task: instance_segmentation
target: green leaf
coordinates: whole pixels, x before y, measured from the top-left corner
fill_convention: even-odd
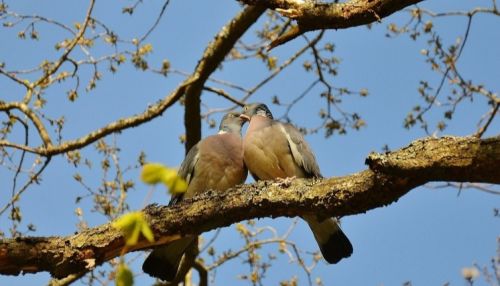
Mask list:
[[[131,212],[126,214],[119,218],[114,222],[112,224],[113,227],[121,231],[124,237],[125,237],[126,245],[131,246],[137,244],[139,237],[140,233],[150,242],[154,242],[154,236],[142,212]]]
[[[141,232],[144,237],[150,242],[154,242],[154,235],[151,229],[147,223],[148,222],[146,222],[142,224],[141,228]]]
[[[163,184],[167,186],[170,192],[174,194],[184,193],[187,189],[188,186],[186,181],[179,176],[178,177],[177,171],[173,169],[167,168],[163,173],[161,180],[162,180]]]
[[[156,163],[148,163],[143,166],[141,174],[141,179],[144,183],[149,184],[157,184],[161,182],[161,180],[162,174],[165,168],[162,164]]]
[[[132,286],[134,281],[133,282],[133,274],[126,264],[122,262],[118,266],[118,267],[115,280],[115,285],[118,286]]]
[[[148,163],[143,166],[141,176],[141,180],[148,184],[154,184],[163,183],[168,188],[171,193],[177,194],[182,193],[186,191],[188,186],[187,182],[178,175],[176,169],[170,168],[158,163]]]

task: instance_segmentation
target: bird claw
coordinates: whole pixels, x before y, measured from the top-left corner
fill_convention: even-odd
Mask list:
[[[286,188],[290,186],[294,179],[295,181],[296,177],[297,176],[292,176],[294,177],[278,178],[277,177],[275,184],[278,186]]]

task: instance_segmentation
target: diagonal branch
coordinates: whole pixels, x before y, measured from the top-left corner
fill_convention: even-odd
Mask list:
[[[42,140],[44,147],[49,148],[53,145],[48,132],[41,120],[39,116],[30,108],[24,103],[20,102],[11,102],[7,103],[0,100],[0,111],[9,111],[15,109],[19,110],[26,115],[35,126],[38,132],[38,133]],[[19,145],[24,147],[20,148],[25,151],[31,152],[30,148],[25,145]],[[7,143],[6,146],[11,146],[16,144]],[[4,145],[1,140],[0,142],[0,146]]]
[[[187,89],[185,95],[185,111],[184,122],[186,129],[186,154],[201,138],[201,114],[200,107],[201,101],[200,97],[205,83],[209,77],[217,68],[241,37],[262,14],[266,8],[259,6],[247,6],[225,26],[221,30],[207,47],[193,74],[197,76],[197,80],[192,83]]]
[[[422,0],[352,0],[341,3],[316,3],[316,1],[292,0],[238,0],[241,2],[252,5],[264,6],[268,8],[273,9],[285,16],[295,20],[298,23],[270,44],[270,49],[283,44],[309,31],[325,29],[341,29],[368,24],[377,21],[381,21],[381,19],[401,10],[406,7],[424,1]]]
[[[179,238],[179,234],[196,234],[251,218],[307,215],[319,213],[323,216],[342,216],[363,213],[369,210],[393,203],[412,189],[428,182],[439,181],[470,182],[500,184],[500,136],[484,139],[473,137],[457,137],[427,138],[415,141],[406,147],[399,150],[383,154],[371,153],[366,160],[370,168],[361,172],[342,177],[319,180],[309,180],[297,179],[288,184],[264,181],[249,185],[242,185],[222,193],[208,192],[170,207],[151,205],[143,210],[155,234],[156,242],[151,244],[144,239],[128,250],[133,251],[151,248]],[[61,278],[86,271],[119,255],[124,246],[124,241],[119,232],[111,227],[111,222],[101,226],[86,230],[78,234],[65,237],[25,237],[0,240],[0,274],[14,275],[47,271],[57,278]]]
[[[184,93],[186,89],[192,82],[196,80],[196,74],[186,79],[186,80],[167,96],[156,103],[150,106],[142,113],[128,117],[119,119],[107,125],[77,139],[65,141],[58,145],[33,147],[12,143],[4,140],[0,141],[0,146],[16,148],[47,157],[64,153],[85,147],[110,134],[116,132],[129,128],[134,127],[151,120],[163,114],[164,111],[178,101]],[[6,106],[0,105],[0,110],[17,108],[16,106],[7,104]]]

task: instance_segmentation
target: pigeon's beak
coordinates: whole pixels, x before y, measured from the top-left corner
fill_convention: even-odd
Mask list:
[[[243,119],[245,121],[250,121],[250,117],[249,116],[245,114],[241,114],[239,117]]]

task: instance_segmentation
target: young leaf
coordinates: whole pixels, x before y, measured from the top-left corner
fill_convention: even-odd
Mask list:
[[[141,174],[141,179],[144,183],[149,184],[157,184],[161,182],[161,179],[165,170],[165,166],[161,164],[157,163],[148,163],[143,166]]]
[[[161,164],[157,163],[148,163],[143,166],[141,176],[141,180],[148,184],[155,184],[162,183],[168,188],[170,192],[175,194],[182,193],[186,191],[188,186],[185,180],[178,176],[177,172],[174,168],[169,168]]]
[[[133,284],[133,274],[126,264],[122,262],[118,266],[118,267],[115,280],[116,286],[132,286]]]
[[[130,246],[135,245],[138,241],[140,233],[150,242],[154,242],[154,236],[142,212],[130,212],[117,219],[112,225],[115,228],[121,231],[124,237],[125,237],[126,245]]]
[[[171,193],[176,194],[182,193],[186,191],[188,186],[186,181],[180,177],[178,175],[176,170],[168,168],[166,168],[163,173],[161,179],[162,181],[167,187]]]

